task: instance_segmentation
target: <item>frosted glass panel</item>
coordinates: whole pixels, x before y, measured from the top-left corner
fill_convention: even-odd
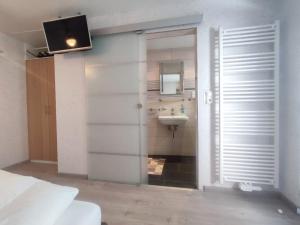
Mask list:
[[[102,66],[106,64],[117,64],[127,62],[138,62],[142,61],[146,58],[139,53],[141,53],[140,46],[141,36],[134,33],[126,33],[128,34],[123,34],[109,35],[96,38],[93,41],[93,49],[89,55],[86,64],[89,65],[93,65],[97,64]]]
[[[144,94],[140,94],[140,101],[144,107],[143,109],[143,110],[140,111],[140,116],[141,120],[140,120],[142,124],[146,124],[147,122],[147,112],[148,111],[144,110],[146,108],[147,100],[147,93],[142,93]]]
[[[137,106],[139,99],[137,95],[100,95],[98,96],[88,98],[88,123],[118,123],[126,124],[130,123],[139,124],[139,112]]]
[[[136,93],[139,89],[139,85],[146,83],[143,79],[138,79],[140,72],[139,67],[139,63],[129,63],[127,64],[120,64],[113,66],[101,66],[103,67],[95,66],[90,66],[86,68],[86,76],[88,77],[87,81],[88,89],[88,94],[93,95],[106,92],[107,93]]]
[[[146,142],[145,123],[146,107],[139,108],[140,104],[144,105],[145,101],[146,85],[146,53],[144,36],[133,33],[128,33],[124,34],[112,35],[95,38],[93,43],[94,49],[86,54],[86,66],[85,70],[86,74],[87,96],[87,122],[89,163],[88,174],[89,178],[110,181],[114,181],[128,183],[139,183],[146,182],[147,174]]]
[[[126,183],[140,183],[140,157],[138,156],[111,155],[101,154],[102,155],[95,154],[89,154],[89,179],[97,179],[105,181],[110,181]]]
[[[148,157],[147,140],[147,130],[148,130],[146,125],[147,124],[141,126],[141,134],[140,132],[141,138],[141,154],[147,157]]]
[[[93,152],[111,153],[130,154],[139,155],[139,128],[136,126],[122,126],[118,125],[114,126],[108,126],[110,125],[104,127],[100,126],[90,126],[88,136],[88,141],[89,145],[88,148]]]

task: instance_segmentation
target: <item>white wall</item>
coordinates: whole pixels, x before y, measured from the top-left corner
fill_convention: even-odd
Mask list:
[[[118,13],[105,14],[89,19],[91,28],[109,27],[133,23],[169,18],[189,15],[203,13],[204,17],[203,23],[199,27],[198,35],[199,65],[198,78],[199,112],[198,116],[199,120],[198,126],[199,128],[199,140],[198,145],[199,151],[198,155],[199,161],[199,186],[208,185],[212,185],[211,174],[211,160],[212,150],[211,146],[210,113],[210,105],[204,105],[202,97],[205,90],[210,89],[211,73],[210,42],[211,44],[210,28],[215,27],[222,26],[226,28],[233,27],[257,25],[272,23],[276,18],[276,0],[266,0],[262,1],[256,0],[191,0],[187,1],[171,1],[164,3],[158,1],[156,7],[152,6],[153,10],[149,10],[149,6],[146,4],[136,8],[134,7],[130,10]],[[72,67],[70,62],[70,67]]]
[[[157,2],[157,6],[151,5],[151,7],[146,4],[141,7],[136,8],[123,12],[112,14],[105,14],[101,16],[90,18],[89,22],[92,28],[109,27],[148,21],[183,16],[202,13],[204,17],[203,21],[199,27],[198,36],[198,48],[199,52],[198,57],[199,58],[198,85],[199,106],[198,113],[198,126],[199,130],[198,134],[198,146],[199,150],[198,157],[199,162],[198,175],[198,182],[200,188],[205,185],[209,186],[214,184],[211,178],[212,163],[211,162],[212,150],[211,146],[210,113],[210,106],[204,105],[202,97],[204,91],[210,89],[211,64],[211,60],[210,56],[211,52],[210,46],[211,42],[210,32],[210,28],[215,27],[222,26],[226,28],[266,24],[271,23],[276,19],[276,0],[266,0],[262,1],[258,0],[195,0],[184,1],[175,0],[171,1]],[[150,7],[154,10],[149,10]]]
[[[124,12],[106,15],[90,18],[91,27],[108,27],[141,22],[203,13],[203,21],[199,27],[198,36],[198,48],[199,52],[198,57],[199,66],[198,75],[198,94],[199,98],[198,121],[198,150],[199,148],[198,157],[199,162],[198,173],[198,186],[200,187],[213,185],[214,181],[211,178],[212,164],[211,162],[212,158],[211,137],[210,120],[211,116],[210,105],[203,105],[203,91],[210,89],[211,75],[211,51],[210,47],[211,41],[210,32],[210,28],[216,28],[219,26],[226,28],[267,24],[274,22],[276,18],[276,0],[266,0],[262,1],[258,0],[201,0],[177,1],[172,1],[158,2],[156,7],[152,5],[150,6],[146,4],[142,7],[137,8]],[[154,10],[149,10],[150,7]]]
[[[198,108],[198,184],[199,188],[214,185],[214,181],[212,178],[211,173],[213,170],[214,163],[212,163],[214,152],[213,154],[214,149],[212,147],[211,110],[211,106],[203,104],[203,93],[211,88],[211,77],[213,61],[211,51],[211,45],[213,40],[211,35],[211,29],[221,26],[224,28],[229,28],[258,25],[273,23],[276,18],[276,9],[274,1],[268,0],[267,1],[237,0],[223,1],[215,0],[203,5],[203,12],[204,18],[203,23],[200,24],[198,31],[198,80],[198,98],[199,103]],[[197,1],[203,3],[204,1]]]
[[[80,53],[70,53],[66,54],[55,55],[55,72],[56,94],[56,105],[57,127],[57,138],[58,160],[58,169],[59,173],[87,175],[87,148],[86,117],[86,105],[85,82],[84,59]]]
[[[280,8],[281,10],[281,43],[282,49],[281,60],[281,74],[280,85],[281,97],[280,101],[281,111],[280,119],[281,121],[280,146],[281,150],[280,179],[280,189],[286,197],[300,207],[300,125],[300,99],[299,95],[300,81],[300,44],[299,46],[300,34],[299,24],[300,18],[300,5],[298,0],[284,0]]]
[[[167,0],[163,1],[141,1],[141,4],[133,5],[130,10],[125,10],[112,13],[102,13],[101,16],[89,17],[89,23],[91,28],[100,28],[124,25],[155,20],[203,13],[205,21],[209,22],[212,25],[219,25],[220,23],[225,26],[250,24],[254,23],[258,23],[264,20],[269,20],[274,14],[273,8],[275,0],[225,0],[188,0],[184,1],[180,0]]]
[[[0,33],[0,50],[4,51],[0,55],[0,130],[1,128],[0,137],[0,168],[6,167],[23,161],[28,160],[27,123],[26,87],[26,77],[24,55],[25,57],[24,44],[6,35]]]

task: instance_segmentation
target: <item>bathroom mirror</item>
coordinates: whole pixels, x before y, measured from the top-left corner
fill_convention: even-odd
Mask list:
[[[182,95],[183,93],[183,62],[179,62],[177,61],[175,62],[161,62],[160,65],[160,94],[163,95]]]

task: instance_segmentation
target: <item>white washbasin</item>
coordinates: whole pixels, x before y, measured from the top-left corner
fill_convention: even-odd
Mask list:
[[[184,124],[189,118],[188,116],[183,114],[184,115],[166,115],[168,116],[164,115],[158,116],[158,120],[159,120],[161,124],[166,125],[177,125]]]

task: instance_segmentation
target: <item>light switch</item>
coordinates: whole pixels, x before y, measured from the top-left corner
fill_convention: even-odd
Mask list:
[[[204,104],[205,104],[209,105],[213,103],[213,95],[211,91],[209,90],[208,90],[204,92]]]

